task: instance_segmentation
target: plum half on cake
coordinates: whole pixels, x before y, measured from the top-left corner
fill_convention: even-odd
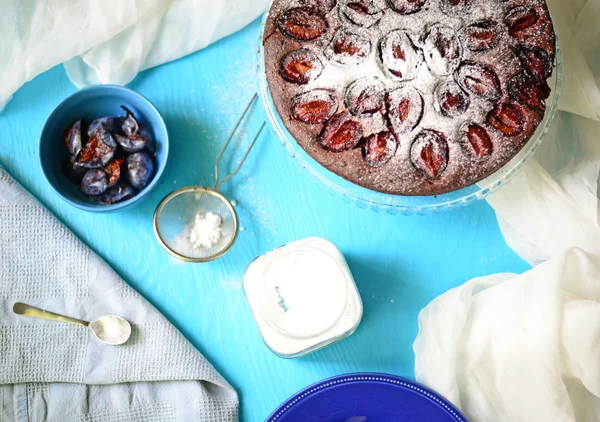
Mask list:
[[[284,124],[301,147],[320,164],[347,180],[371,190],[398,195],[436,195],[472,185],[500,169],[522,149],[543,119],[550,90],[547,81],[552,74],[555,60],[555,34],[545,0],[274,0],[268,13],[263,40],[266,77],[272,100]]]

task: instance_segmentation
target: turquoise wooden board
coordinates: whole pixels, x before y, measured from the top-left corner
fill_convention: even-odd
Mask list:
[[[211,184],[214,159],[241,111],[257,87],[256,67],[259,26],[258,20],[240,32],[181,60],[141,73],[129,86],[149,98],[164,115],[173,141],[171,163],[160,186],[135,208],[108,215],[92,214],[74,209],[56,197],[44,180],[38,164],[38,137],[47,116],[60,101],[75,91],[60,66],[37,77],[17,92],[0,117],[0,163],[126,280],[165,314],[241,394],[241,421],[263,421],[281,401],[305,386],[326,377],[354,371],[385,372],[413,378],[414,357],[411,345],[417,333],[417,315],[434,297],[474,277],[500,272],[522,272],[530,268],[504,243],[493,210],[484,202],[446,214],[418,217],[393,216],[366,211],[332,198],[299,167],[271,131],[261,138],[239,175],[224,186],[224,194],[237,201],[241,224],[245,229],[232,250],[220,260],[206,264],[183,264],[168,256],[154,239],[151,216],[161,199],[174,189],[192,184]],[[313,235],[329,238],[344,252],[362,295],[365,318],[356,333],[348,339],[298,360],[284,360],[272,354],[263,344],[244,297],[241,281],[246,266],[255,256],[293,240]],[[254,112],[247,131],[255,130],[265,116],[260,106]],[[232,169],[239,154],[225,156],[225,167]]]

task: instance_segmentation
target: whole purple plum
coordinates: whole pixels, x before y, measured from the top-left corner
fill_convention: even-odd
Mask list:
[[[132,186],[139,190],[144,188],[152,180],[154,173],[154,166],[153,161],[147,152],[136,152],[126,157],[126,164],[127,170],[126,175],[127,179]]]
[[[82,120],[77,120],[68,128],[65,134],[64,141],[66,147],[72,155],[77,155],[82,148],[83,143],[82,140]]]
[[[91,169],[86,172],[83,178],[80,185],[80,189],[84,194],[92,196],[100,195],[104,193],[107,189],[108,185],[108,176],[103,170],[99,169]]]

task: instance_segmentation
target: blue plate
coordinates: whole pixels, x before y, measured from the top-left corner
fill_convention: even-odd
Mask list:
[[[357,373],[334,377],[315,384],[299,392],[285,402],[268,418],[266,422],[467,422],[466,418],[448,401],[434,392],[412,381],[392,375],[373,373]]]

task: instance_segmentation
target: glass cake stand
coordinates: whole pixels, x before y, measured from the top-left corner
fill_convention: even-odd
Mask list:
[[[392,214],[425,215],[447,211],[468,205],[475,201],[484,199],[516,176],[530,159],[546,137],[556,113],[561,89],[562,67],[558,38],[556,44],[556,56],[554,73],[548,82],[553,91],[547,101],[547,108],[544,118],[529,141],[517,155],[499,170],[476,184],[448,193],[432,196],[406,196],[386,194],[370,190],[348,181],[325,168],[309,155],[296,141],[286,128],[273,103],[267,84],[264,59],[263,34],[268,13],[264,17],[260,33],[258,54],[259,90],[268,117],[275,132],[297,163],[303,168],[331,194],[365,209]]]

